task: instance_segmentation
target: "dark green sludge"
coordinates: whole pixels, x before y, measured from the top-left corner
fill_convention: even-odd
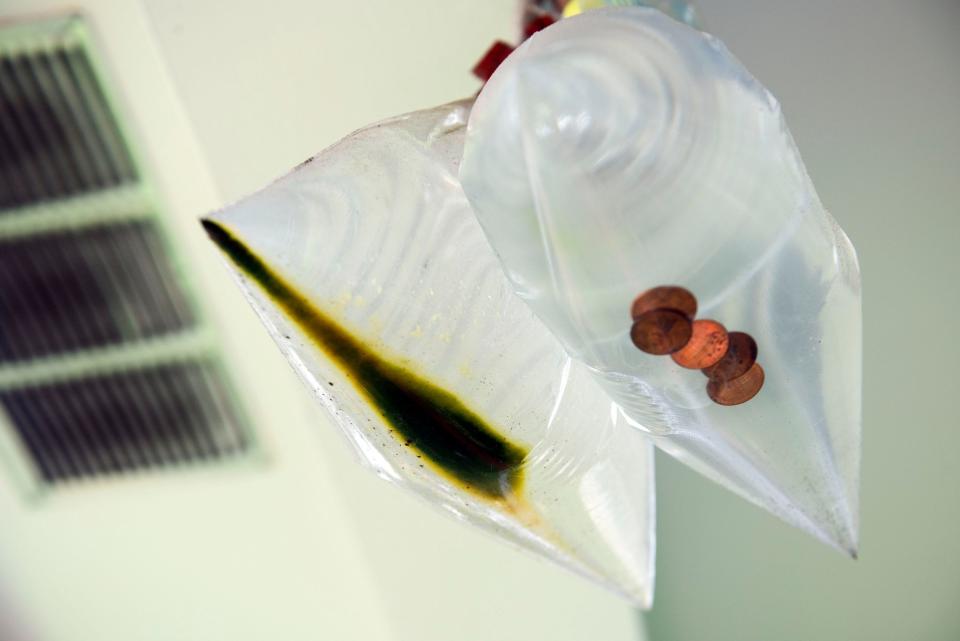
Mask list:
[[[260,285],[264,291],[353,381],[357,390],[370,401],[403,442],[414,448],[448,475],[468,488],[493,499],[501,499],[516,492],[521,482],[521,465],[527,453],[525,449],[507,441],[452,394],[408,370],[382,358],[321,311],[227,230],[214,221],[204,220],[203,225],[212,240],[228,255],[235,265]]]

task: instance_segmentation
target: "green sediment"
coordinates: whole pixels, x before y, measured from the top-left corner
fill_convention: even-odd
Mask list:
[[[209,236],[242,272],[254,281],[285,313],[349,378],[360,395],[368,401],[392,429],[392,437],[417,451],[428,464],[464,488],[491,500],[515,499],[522,482],[522,463],[527,453],[526,449],[507,440],[455,396],[407,368],[388,361],[328,316],[219,223],[206,219],[201,222]]]

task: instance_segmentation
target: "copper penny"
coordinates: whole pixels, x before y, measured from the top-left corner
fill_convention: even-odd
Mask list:
[[[728,334],[723,325],[715,321],[707,319],[693,321],[692,334],[688,343],[680,350],[672,354],[672,359],[680,366],[690,369],[701,369],[712,366],[723,358],[728,348]]]
[[[640,315],[634,322],[630,332],[631,340],[638,349],[649,354],[660,355],[670,354],[679,350],[685,346],[690,339],[692,332],[692,323],[683,313],[670,309],[655,309]]]
[[[706,389],[709,396],[716,403],[726,406],[732,406],[744,403],[752,399],[760,390],[764,383],[765,374],[759,363],[754,363],[746,373],[734,379],[726,381],[720,381],[712,379],[708,382]]]
[[[686,289],[678,286],[659,286],[651,289],[643,293],[636,298],[631,307],[631,317],[635,320],[645,313],[657,309],[673,309],[681,312],[686,315],[688,319],[692,320],[696,313],[697,307],[697,301],[693,294]]]
[[[711,366],[702,369],[703,373],[711,379],[720,382],[730,381],[743,375],[751,368],[756,361],[758,352],[757,344],[751,336],[743,332],[729,332],[728,337],[728,347],[726,352],[720,360]]]

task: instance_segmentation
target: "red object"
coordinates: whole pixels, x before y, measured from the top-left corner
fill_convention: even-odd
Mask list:
[[[702,370],[705,375],[712,380],[722,383],[735,379],[747,373],[756,361],[758,354],[758,347],[754,339],[748,334],[741,332],[730,332],[728,336],[728,348],[726,354],[715,364]]]
[[[682,367],[690,369],[703,369],[714,365],[724,357],[728,350],[729,341],[727,332],[723,325],[715,321],[707,319],[694,321],[690,340],[684,347],[671,355],[673,360]]]
[[[656,355],[665,355],[679,351],[688,343],[692,334],[692,322],[681,312],[669,309],[658,309],[647,312],[636,319],[631,327],[630,336],[633,343],[637,348],[646,353]]]
[[[765,380],[765,374],[763,369],[758,363],[754,363],[748,371],[737,378],[725,382],[714,379],[710,380],[707,385],[708,396],[717,404],[729,406],[738,405],[750,400],[761,390]]]
[[[535,33],[555,23],[554,18],[547,14],[541,14],[527,21],[524,27],[524,39],[531,37]]]
[[[508,44],[502,41],[495,41],[480,60],[472,69],[473,74],[485,82],[490,78],[502,62],[513,52],[514,48]]]
[[[692,321],[697,312],[697,301],[693,294],[686,289],[678,286],[659,286],[646,291],[637,297],[631,307],[631,317],[635,320],[644,313],[657,309],[665,308],[679,311],[683,313]]]

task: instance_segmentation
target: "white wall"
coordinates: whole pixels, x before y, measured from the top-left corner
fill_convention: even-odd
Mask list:
[[[290,371],[235,288],[196,223],[197,216],[258,187],[351,130],[381,118],[462,97],[478,89],[468,70],[494,37],[512,37],[512,1],[431,0],[216,2],[190,0],[80,1],[89,11],[130,121],[209,308],[213,311],[266,452],[266,461],[242,466],[119,480],[57,491],[33,506],[0,480],[0,639],[63,641],[374,639],[434,640],[635,639],[642,636],[636,614],[611,596],[575,578],[469,530],[367,474],[355,464],[347,448]],[[49,0],[0,0],[0,16],[63,5]]]

